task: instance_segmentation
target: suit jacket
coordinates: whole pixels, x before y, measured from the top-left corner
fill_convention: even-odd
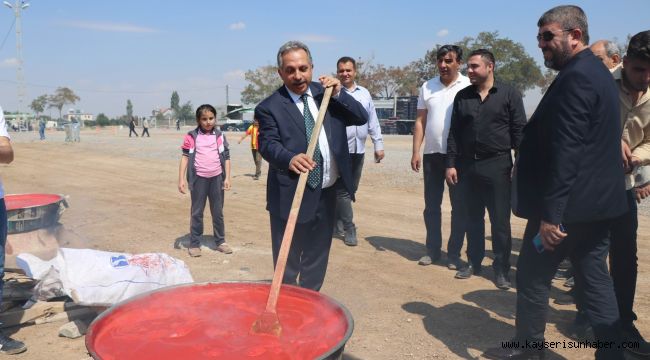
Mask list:
[[[516,163],[513,181],[513,211],[517,216],[531,219],[540,219],[553,224],[596,221],[616,217],[627,210],[621,153],[621,130],[617,87],[610,73],[602,63],[588,48],[573,57],[559,73],[545,94],[525,128]]]
[[[259,135],[258,140],[259,152],[270,165],[267,182],[267,210],[272,214],[287,220],[299,176],[289,169],[290,160],[299,153],[306,153],[308,144],[303,116],[291,98],[286,88],[282,86],[255,108],[255,118],[259,120]],[[346,126],[366,124],[368,115],[360,103],[344,91],[340,91],[338,98],[331,98],[321,131],[326,133],[330,149],[338,167],[341,179],[348,192],[354,197],[352,172],[347,142]],[[321,193],[321,186],[313,189],[307,186],[305,190],[297,222],[307,222],[314,218]],[[310,88],[314,99],[319,107],[323,98],[324,89],[320,84],[312,82]],[[317,114],[313,114],[316,121]]]

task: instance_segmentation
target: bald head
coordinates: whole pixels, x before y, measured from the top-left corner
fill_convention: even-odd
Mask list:
[[[606,66],[611,69],[617,66],[621,62],[620,52],[617,45],[611,41],[605,40],[598,40],[590,46],[591,50],[597,57],[601,59]]]

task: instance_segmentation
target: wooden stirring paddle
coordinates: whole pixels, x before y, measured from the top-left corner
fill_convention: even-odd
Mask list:
[[[277,302],[289,252],[291,245],[296,223],[302,200],[304,191],[308,177],[308,172],[304,172],[300,174],[286,226],[277,260],[273,278],[265,310],[257,319],[253,324],[251,331],[256,334],[271,334],[276,336],[280,336],[282,329],[276,310]],[[319,109],[318,116],[311,136],[306,155],[312,158],[318,141],[319,135],[333,89],[332,87],[326,87],[323,99]]]

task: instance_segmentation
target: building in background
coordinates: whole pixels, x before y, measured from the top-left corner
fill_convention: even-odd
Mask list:
[[[91,122],[87,125],[94,125],[95,119],[96,121],[94,114],[87,113],[82,110],[74,109],[69,109],[67,113],[63,115],[63,120],[66,122],[79,122],[82,127],[86,126],[86,122]]]

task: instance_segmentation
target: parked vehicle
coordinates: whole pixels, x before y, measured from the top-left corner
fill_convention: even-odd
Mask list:
[[[252,121],[243,121],[239,120],[237,121],[227,121],[224,123],[220,125],[221,130],[224,131],[238,132],[242,131],[246,131],[251,124],[252,126]]]

